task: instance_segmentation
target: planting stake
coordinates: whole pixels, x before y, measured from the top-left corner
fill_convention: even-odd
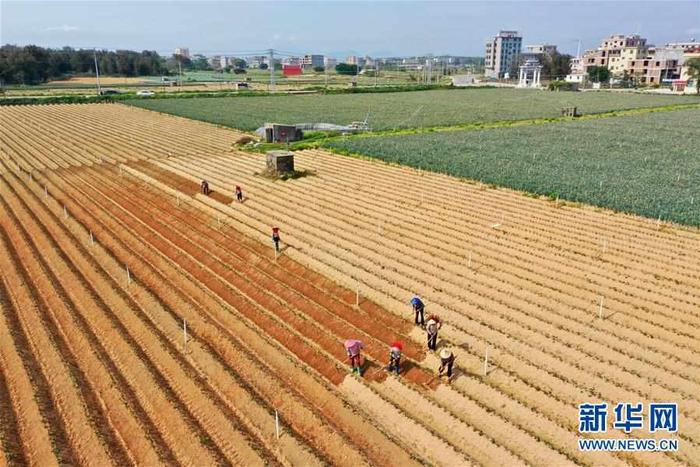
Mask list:
[[[661,216],[659,216],[657,220],[657,228],[660,228],[661,218]]]
[[[187,328],[186,319],[183,319],[183,347],[186,352],[187,338]]]
[[[94,237],[92,231],[90,231],[89,234],[90,241],[91,245],[94,245]]]
[[[218,227],[220,230],[221,226],[221,220],[220,216],[217,215],[217,221]]]
[[[68,217],[66,206],[64,205],[63,209],[64,213],[64,218],[67,219]]]
[[[694,197],[691,197],[691,199],[690,204],[693,205],[694,203]]]
[[[29,180],[32,181],[33,181],[33,179],[32,172],[29,172]]]
[[[484,370],[484,375],[487,375],[488,367],[488,358],[489,348],[487,347],[485,352],[484,367],[483,372]]]
[[[49,197],[48,196],[48,191],[46,185],[44,186],[44,190],[45,198]],[[692,202],[691,203],[692,205]]]
[[[359,281],[356,286],[356,301],[355,305],[359,307],[360,299],[360,292]]]
[[[600,297],[599,310],[599,318],[602,319],[603,317],[603,311],[604,297],[602,296]]]
[[[276,436],[278,440],[280,436],[279,421],[278,411],[276,409],[275,412],[275,418],[276,432]]]
[[[131,277],[129,268],[127,265],[126,267],[127,281],[127,285],[130,285],[131,281]]]

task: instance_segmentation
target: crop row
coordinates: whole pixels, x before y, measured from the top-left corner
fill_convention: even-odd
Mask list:
[[[700,117],[700,109],[693,109],[575,122],[568,122],[474,131],[443,132],[337,140],[328,144],[332,148],[409,166],[472,179],[520,190],[642,215],[696,226],[700,225],[700,172],[695,155],[700,151],[698,139],[691,136],[697,132],[695,123]]]
[[[205,174],[212,180],[216,180],[219,175],[222,179],[228,176],[233,176],[236,184],[242,181],[249,183],[250,198],[242,207],[234,206],[229,212],[240,211],[243,216],[238,216],[239,219],[243,219],[250,215],[258,218],[262,208],[258,204],[265,198],[271,196],[272,193],[279,192],[279,198],[275,198],[275,200],[268,209],[273,209],[272,206],[279,204],[284,207],[283,199],[297,199],[304,196],[300,192],[308,193],[309,187],[305,186],[299,192],[286,194],[286,187],[273,184],[269,188],[259,190],[255,187],[263,182],[245,174],[252,174],[253,171],[247,168],[242,168],[239,164],[243,157],[237,157],[235,158],[227,158],[227,163],[208,169],[207,168],[199,169],[203,163],[206,168],[206,162],[199,159],[191,164],[187,164],[187,168],[179,171],[184,174],[188,172],[192,174],[191,179],[195,180]],[[300,238],[291,245],[300,250],[309,251],[314,248],[308,245],[318,246],[326,238],[337,238],[338,232],[327,233],[318,238]],[[289,223],[287,228],[290,230],[288,241],[292,242],[292,238],[297,238],[300,226],[280,214],[275,214],[276,222],[284,220]],[[348,262],[352,264],[362,264],[363,260],[356,258],[351,258],[347,256],[347,252],[337,252],[332,255],[339,257],[346,257]],[[169,170],[178,170],[173,167],[178,165],[174,159],[168,162]],[[301,206],[297,205],[293,208],[287,208],[286,212],[296,212]],[[365,280],[362,272],[350,275],[355,278],[361,277]],[[344,172],[336,171],[339,175],[339,179],[345,177]],[[357,228],[350,227],[344,230],[358,231]],[[342,203],[340,202],[336,204],[348,206],[351,202]],[[584,384],[588,377],[584,377],[579,384]],[[306,201],[299,200],[300,204],[303,205],[308,205]],[[370,238],[365,236],[364,244],[367,244]],[[261,225],[269,224],[270,220],[259,223]],[[385,275],[389,273],[385,269],[381,274]],[[397,306],[395,301],[393,301],[392,309]],[[409,296],[410,290],[402,294]],[[564,371],[560,377],[565,376],[567,371]],[[308,181],[314,180],[314,177],[309,177]],[[235,182],[232,180],[225,183],[230,184]],[[227,174],[227,170],[231,170],[231,174]],[[618,376],[611,373],[616,379]],[[214,186],[226,186],[220,184]],[[329,185],[324,186],[328,190]],[[385,287],[380,289],[386,291]],[[304,225],[309,225],[306,221]]]
[[[61,201],[69,206],[70,218],[77,217],[79,208],[73,200],[76,200],[85,197],[79,195],[81,189],[86,189],[83,187],[89,186],[90,182],[83,180],[77,183],[67,180],[63,180],[56,178],[55,183],[38,175],[37,177],[41,179],[41,183],[49,183],[52,191],[57,196],[61,196],[60,194],[69,187],[71,190],[79,190],[77,191],[73,191],[72,195],[76,195],[69,198],[63,198]],[[449,462],[449,457],[443,457],[449,453],[443,449],[441,449],[436,453],[428,452],[422,454],[429,457],[426,458],[438,459],[442,459],[443,463]],[[387,453],[392,451],[392,449],[388,449],[387,450],[388,446],[383,446],[375,451],[373,451],[371,446],[366,446],[367,440],[363,444],[363,453],[367,449],[369,449],[369,452],[375,452],[371,455],[377,455],[381,452],[383,457]],[[354,429],[354,436],[360,436],[364,438],[364,436],[370,436],[373,430],[367,430],[368,427],[364,427],[360,432]],[[101,232],[97,233],[97,228],[94,232],[99,240],[100,244],[105,241],[107,236],[106,232]],[[39,184],[35,184],[36,185],[34,188],[35,192],[34,194],[37,199],[43,197],[43,193]],[[332,417],[333,423],[337,423],[336,418],[342,418],[342,410],[338,411],[336,406],[336,411],[334,411]],[[112,212],[112,216],[117,216],[117,211],[111,211],[103,205],[103,210],[93,210],[96,212],[104,213],[108,212]],[[338,454],[333,455],[338,455],[347,456],[348,452],[347,449],[341,448],[334,451]],[[196,323],[192,325],[194,329],[198,329],[198,323],[195,317],[192,322]],[[380,446],[381,444],[378,440],[373,442],[375,446]],[[60,213],[60,204],[57,204],[56,211]],[[101,186],[105,186],[106,180],[101,180],[97,179],[102,182]],[[89,211],[83,210],[81,216],[86,215]],[[315,397],[311,397],[308,401],[314,401],[316,404]],[[345,423],[349,422],[347,414],[345,417]],[[426,436],[430,437],[434,436],[427,432],[426,431]],[[57,243],[62,245],[66,242],[59,242],[59,239],[57,239]],[[147,347],[147,342],[141,342],[141,344]],[[126,218],[122,218],[118,216],[122,221],[126,221]],[[86,225],[90,225],[96,227],[94,223],[90,223]],[[146,308],[144,307],[143,314],[149,313],[145,311]],[[500,455],[500,451],[496,450],[494,452]],[[102,217],[105,214],[95,214]],[[496,454],[491,454],[493,460]],[[55,176],[51,175],[50,178],[53,180]],[[452,458],[453,463],[457,458]],[[126,196],[124,197],[129,196],[125,193],[121,193]],[[402,416],[398,412],[396,412],[398,416]],[[322,443],[328,443],[328,441],[322,441]],[[377,397],[376,395],[372,397],[373,399]],[[137,274],[134,268],[134,274]],[[195,292],[192,292],[196,295],[199,295]],[[160,368],[160,359],[158,362]],[[207,432],[211,434],[215,434],[216,433]],[[106,202],[109,198],[105,198]],[[190,403],[194,403],[193,399]],[[314,435],[308,434],[308,436],[312,436]],[[460,459],[465,460],[461,456]],[[175,325],[170,328],[175,328]],[[86,218],[81,220],[87,220]],[[210,374],[209,377],[213,377]],[[443,443],[440,440],[439,443]],[[176,339],[172,339],[173,341]],[[303,435],[307,436],[307,434]],[[451,436],[455,436],[454,434]],[[436,440],[439,438],[435,438]],[[380,443],[379,445],[376,443]]]
[[[127,101],[128,104],[170,114],[177,115],[244,130],[256,130],[266,122],[301,123],[332,123],[344,125],[366,119],[374,130],[440,126],[470,123],[560,116],[562,107],[576,105],[579,113],[588,114],[623,109],[698,102],[697,98],[690,96],[685,97],[611,93],[560,93],[507,89],[472,89],[468,90],[437,90],[373,94],[275,96],[251,98],[207,98]]]
[[[479,394],[475,400],[478,401],[484,397],[483,393],[481,394],[477,393],[475,394]],[[512,418],[513,415],[512,412],[511,412],[506,415],[504,411],[504,417],[508,418]],[[526,423],[522,426],[527,427],[527,429],[532,429],[532,427],[528,426],[528,423]],[[541,426],[540,426],[534,431],[539,433],[539,429],[541,429]],[[558,442],[562,442],[561,434],[560,433],[559,438],[560,438]],[[510,405],[510,409],[513,409],[513,407],[514,406]],[[526,420],[528,419],[524,417],[522,420]],[[237,206],[233,208],[237,210]],[[217,223],[213,223],[214,227],[216,224]],[[452,406],[456,405],[453,402]],[[521,410],[522,410],[522,408],[518,408]],[[212,215],[212,219],[214,218]],[[499,405],[503,405],[502,403]],[[471,394],[470,397],[472,397]],[[489,397],[486,398],[489,399]],[[557,431],[555,430],[554,430],[555,432]]]

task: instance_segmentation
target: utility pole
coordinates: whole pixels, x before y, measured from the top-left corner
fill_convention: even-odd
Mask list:
[[[178,59],[179,75],[179,90],[182,91],[182,66],[181,68],[182,56],[180,55],[178,55]]]
[[[360,59],[359,55],[356,55],[355,58],[356,71],[355,80],[355,86],[359,85],[358,84],[359,78],[360,64],[359,66],[360,60]]]
[[[269,60],[270,80],[268,92],[274,90],[275,83],[274,76],[274,51],[272,48],[268,50],[269,54]]]
[[[101,95],[101,88],[99,78],[99,74],[98,63],[96,53],[96,49],[94,48],[93,50],[94,54],[94,58],[96,77],[98,95]]]
[[[433,60],[431,55],[428,55],[427,64],[428,65],[427,70],[427,84],[432,84],[432,64]]]

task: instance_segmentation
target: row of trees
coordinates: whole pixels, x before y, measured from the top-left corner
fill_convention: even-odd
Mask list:
[[[70,48],[54,49],[44,48],[32,45],[26,46],[8,45],[0,46],[0,80],[7,84],[37,84],[75,74],[95,73],[95,52],[91,50]],[[154,51],[145,51],[139,52],[127,50],[120,50],[114,51],[100,50],[96,52],[100,72],[109,75],[136,76],[168,74],[166,60]]]

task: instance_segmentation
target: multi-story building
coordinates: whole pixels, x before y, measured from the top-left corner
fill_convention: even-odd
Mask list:
[[[502,31],[486,44],[485,71],[487,76],[500,79],[506,77],[511,66],[516,63],[521,52],[522,44],[522,36],[516,31]]]
[[[303,59],[303,57],[291,56],[290,57],[286,57],[282,59],[282,64],[285,65],[302,65]]]
[[[692,51],[700,47],[700,42],[698,42],[693,38],[688,41],[684,42],[679,42],[669,43],[665,44],[664,48],[674,50],[678,50],[682,53],[688,51]]]
[[[306,54],[302,59],[301,63],[304,68],[309,68],[324,67],[324,56],[319,54]]]
[[[585,74],[592,66],[605,67],[609,69],[614,79],[631,78],[638,84],[647,84],[654,85],[677,78],[680,73],[680,65],[682,61],[682,52],[684,43],[678,43],[673,46],[658,48],[647,44],[647,40],[637,35],[625,35],[617,34],[605,39],[596,50],[589,50],[584,54],[580,66]]]
[[[175,48],[174,55],[179,55],[185,58],[190,59],[191,57],[190,53],[189,48],[177,47],[179,48]]]
[[[587,50],[584,54],[582,61],[583,71],[587,72],[589,68],[595,66],[609,68],[614,75],[620,75],[624,73],[626,63],[631,60],[635,60],[640,56],[646,54],[647,50],[646,39],[638,35],[629,35],[617,34],[604,39],[600,46],[595,50]]]
[[[683,58],[684,65],[681,68],[681,73],[680,80],[687,88],[685,89],[692,89],[696,93],[699,86],[700,88],[700,84],[698,81],[691,77],[690,73],[689,68],[686,64],[690,59],[700,59],[700,44],[696,48],[692,49],[688,49],[684,51]]]
[[[557,52],[557,46],[549,44],[539,44],[535,45],[529,45],[525,46],[524,54],[542,55],[546,54],[550,56]]]
[[[334,69],[337,64],[337,60],[334,58],[325,56],[323,61],[323,65],[327,70]]]
[[[573,57],[570,61],[570,70],[569,74],[565,77],[565,81],[572,83],[578,83],[580,84],[584,82],[585,78],[584,68],[582,63],[583,59],[580,57]]]
[[[260,65],[267,64],[268,64],[269,58],[268,56],[262,55],[258,55],[260,56],[255,56],[251,57],[248,61],[249,67],[254,68],[260,68]]]
[[[639,84],[658,85],[665,81],[669,81],[678,78],[680,74],[680,69],[677,58],[671,57],[664,57],[663,54],[656,55],[653,49],[647,55],[628,62],[625,72]]]
[[[207,60],[209,64],[213,69],[218,70],[226,68],[228,66],[233,64],[232,59],[229,63],[229,57],[224,56],[220,55],[215,56],[211,57]]]
[[[354,55],[353,55],[346,57],[346,61],[345,63],[353,65],[357,65],[361,68],[365,67],[367,63],[368,60],[373,60],[369,57],[362,57]]]

